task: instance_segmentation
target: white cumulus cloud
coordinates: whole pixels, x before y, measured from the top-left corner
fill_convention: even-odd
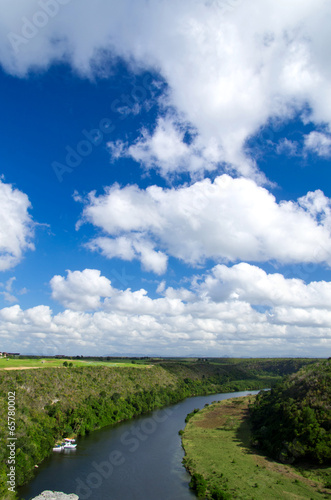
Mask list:
[[[283,263],[310,262],[331,264],[330,201],[320,190],[309,193],[295,202],[286,201],[277,203],[273,195],[253,181],[244,178],[234,179],[225,174],[212,181],[206,179],[188,186],[168,189],[152,186],[144,190],[132,185],[121,188],[117,185],[107,188],[105,194],[98,196],[93,192],[89,194],[78,227],[86,221],[103,230],[104,236],[93,239],[88,245],[91,249],[100,251],[109,258],[116,256],[125,260],[140,259],[145,267],[160,274],[166,270],[166,256],[172,256],[194,265],[202,263],[209,258],[219,262],[240,260],[262,262],[273,260]]]
[[[0,271],[4,271],[14,267],[21,261],[26,250],[34,250],[34,245],[32,241],[34,236],[34,225],[31,216],[28,211],[31,205],[27,195],[15,188],[10,184],[6,184],[0,178]]]
[[[299,279],[288,279],[277,273],[269,274],[256,266],[241,263],[230,267],[219,265],[206,275],[198,276],[185,288],[159,287],[160,298],[151,298],[146,290],[120,290],[111,288],[109,280],[96,270],[85,270],[81,272],[68,272],[67,278],[55,277],[50,281],[53,288],[60,284],[58,295],[67,309],[55,315],[47,305],[24,310],[18,304],[0,310],[0,336],[3,348],[9,350],[7,346],[18,352],[35,352],[41,354],[100,354],[100,344],[104,355],[125,352],[130,353],[174,355],[179,353],[214,356],[272,355],[325,356],[331,346],[331,282],[314,282],[307,284]],[[267,306],[258,310],[255,306]]]
[[[136,259],[140,261],[144,270],[153,272],[157,274],[162,274],[166,271],[168,258],[163,252],[154,250],[153,245],[149,240],[141,235],[137,236],[133,235],[127,235],[112,239],[105,237],[99,237],[86,244],[86,247],[94,251],[100,251],[106,258],[118,258],[129,261]]]
[[[331,135],[319,132],[314,131],[304,137],[304,146],[306,151],[311,151],[319,156],[327,158],[331,156]]]
[[[113,160],[122,157],[130,157],[141,164],[146,169],[157,169],[162,176],[166,177],[173,174],[190,171],[192,177],[201,176],[204,171],[212,171],[217,168],[220,157],[222,156],[220,148],[215,139],[211,139],[208,143],[203,143],[200,138],[193,133],[187,125],[179,123],[172,117],[162,117],[158,119],[154,132],[150,133],[144,129],[141,132],[141,136],[131,145],[122,141],[109,142],[108,147]],[[184,140],[186,131],[192,132],[193,136],[189,142]]]
[[[57,275],[52,278],[50,282],[52,290],[52,298],[67,307],[73,310],[94,310],[101,307],[101,298],[110,297],[112,294],[111,282],[106,277],[102,276],[99,270],[91,269],[86,269],[82,271],[67,271],[67,277]]]
[[[281,306],[292,307],[330,309],[331,305],[331,283],[323,281],[306,284],[302,279],[287,279],[280,273],[268,274],[260,268],[246,263],[241,263],[230,267],[223,265],[219,265],[215,266],[205,279],[196,287],[200,295],[206,296],[215,302],[222,302],[232,299],[247,302],[252,305],[262,305],[272,307]]]

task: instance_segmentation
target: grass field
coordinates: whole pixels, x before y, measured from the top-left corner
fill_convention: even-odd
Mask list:
[[[217,487],[231,495],[231,498],[263,500],[270,499],[314,499],[331,498],[331,491],[324,487],[325,483],[331,479],[331,468],[317,469],[307,471],[304,478],[294,466],[281,464],[263,456],[250,446],[250,431],[247,419],[247,413],[249,401],[253,401],[253,396],[244,398],[236,398],[211,405],[193,416],[188,422],[183,435],[183,445],[186,453],[185,462],[191,474],[195,472],[202,474],[207,481],[209,488]]]
[[[123,367],[127,366],[128,367],[145,368],[151,365],[126,362],[109,362],[93,361],[62,359],[47,358],[35,359],[34,358],[28,359],[6,358],[0,358],[0,369],[26,369],[39,368],[60,367],[64,368],[63,363],[65,360],[69,365],[70,361],[75,367],[84,366],[96,366]]]

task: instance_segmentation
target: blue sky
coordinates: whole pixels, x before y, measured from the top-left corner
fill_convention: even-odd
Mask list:
[[[331,214],[330,205],[331,109],[329,45],[330,7],[324,2],[262,0],[169,1],[149,2],[86,0],[22,0],[2,6],[0,65],[1,126],[0,243],[0,350],[37,354],[97,354],[253,356],[329,356],[331,316]]]

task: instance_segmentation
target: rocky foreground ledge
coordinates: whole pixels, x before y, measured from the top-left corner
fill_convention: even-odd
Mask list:
[[[75,494],[66,494],[61,492],[51,491],[48,490],[43,492],[32,500],[79,500],[79,497]]]

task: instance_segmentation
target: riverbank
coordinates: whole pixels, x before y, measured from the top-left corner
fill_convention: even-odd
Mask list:
[[[292,466],[278,463],[260,454],[252,447],[250,442],[251,434],[247,417],[248,405],[253,402],[254,396],[250,396],[243,398],[235,398],[210,405],[194,415],[189,419],[182,436],[182,441],[185,452],[184,464],[192,477],[192,486],[196,486],[201,492],[206,489],[206,499],[243,499],[252,498],[256,500],[275,499],[314,499],[330,498],[331,491],[324,488],[324,484],[316,480],[318,476],[318,470],[310,471],[315,480],[303,477],[298,469]],[[204,493],[200,498],[205,498]]]

